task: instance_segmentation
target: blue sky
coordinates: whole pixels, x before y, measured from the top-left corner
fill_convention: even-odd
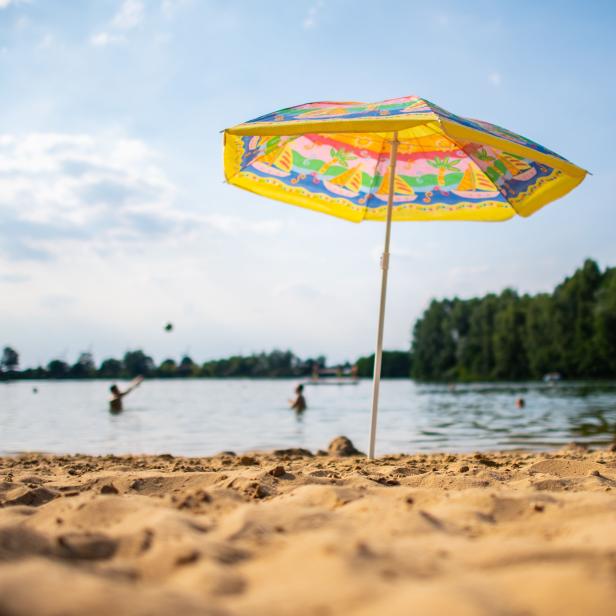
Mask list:
[[[548,290],[589,256],[603,265],[616,265],[616,213],[614,156],[609,151],[616,135],[615,43],[616,9],[612,2],[370,2],[362,0],[269,1],[155,0],[0,0],[0,343],[15,346],[28,366],[57,356],[73,362],[80,351],[92,349],[97,360],[141,346],[158,359],[189,353],[197,360],[273,348],[291,348],[302,356],[324,353],[335,362],[373,351],[383,225],[355,225],[242,192],[223,183],[220,129],[283,107],[315,100],[378,100],[411,94],[421,95],[456,113],[495,122],[538,141],[594,173],[576,191],[531,217],[498,224],[456,223],[402,223],[394,226],[385,343],[387,348],[407,348],[411,325],[432,297],[470,296],[511,286],[522,292]],[[162,330],[167,320],[177,326],[171,335]]]

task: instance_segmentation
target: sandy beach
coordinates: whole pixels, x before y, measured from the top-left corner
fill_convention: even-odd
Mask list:
[[[364,458],[294,450],[238,455],[229,452],[206,458],[181,458],[169,456],[53,456],[30,454],[0,458],[0,613],[7,616],[128,614],[133,615],[358,615],[524,615],[613,614],[616,598],[616,452],[590,451],[574,446],[548,453],[505,453],[384,456],[373,463]]]

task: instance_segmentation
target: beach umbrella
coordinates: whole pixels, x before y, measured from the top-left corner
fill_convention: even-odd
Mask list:
[[[505,221],[516,215],[528,217],[545,205],[569,192],[583,180],[587,172],[554,152],[522,136],[490,123],[458,116],[416,95],[373,103],[345,102],[316,102],[283,109],[237,125],[224,131],[224,168],[227,182],[251,192],[354,222],[385,221],[385,238],[381,264],[382,274],[375,357],[369,449],[369,457],[374,457],[377,420],[390,237],[392,221]]]

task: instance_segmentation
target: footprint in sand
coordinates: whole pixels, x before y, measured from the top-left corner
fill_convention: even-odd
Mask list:
[[[60,495],[57,491],[42,487],[37,487],[27,491],[17,497],[7,501],[3,504],[6,506],[25,505],[33,507],[38,507],[58,497]]]
[[[117,542],[105,535],[93,533],[93,534],[70,533],[58,537],[58,555],[65,558],[84,560],[105,560],[111,558],[115,553],[117,549]]]
[[[48,539],[43,535],[37,532],[21,526],[8,526],[0,529],[0,561],[18,560],[27,556],[42,555],[46,555],[51,552],[51,548]]]

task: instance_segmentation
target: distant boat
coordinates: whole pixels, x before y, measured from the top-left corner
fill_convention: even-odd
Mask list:
[[[349,385],[356,385],[360,382],[357,376],[357,369],[354,365],[350,370],[344,370],[341,368],[320,368],[314,367],[311,378],[303,383],[305,385],[334,385],[338,386]]]
[[[543,381],[547,383],[553,383],[558,382],[562,380],[562,377],[560,373],[556,372],[551,372],[546,374],[545,374],[543,378]]]

